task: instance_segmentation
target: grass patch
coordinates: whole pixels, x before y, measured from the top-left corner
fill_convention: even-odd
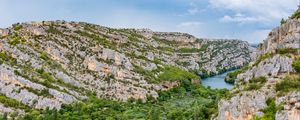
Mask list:
[[[265,77],[257,77],[259,78],[254,78],[250,80],[248,84],[245,86],[244,90],[249,91],[253,90],[257,90],[261,88],[267,81],[267,78]]]

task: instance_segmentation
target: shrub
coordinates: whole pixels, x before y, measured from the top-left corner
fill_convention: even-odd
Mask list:
[[[8,61],[10,59],[6,52],[2,51],[1,53],[0,51],[0,59],[4,61]]]
[[[280,25],[282,25],[286,23],[286,21],[283,17],[280,23],[282,24]]]
[[[41,58],[44,60],[48,60],[49,58],[47,53],[46,52],[42,52],[40,55],[40,59]]]
[[[195,53],[203,51],[201,50],[203,49],[191,48],[180,48],[179,51],[181,53]]]
[[[245,90],[249,91],[252,90],[257,90],[261,88],[267,81],[266,77],[257,77],[259,78],[254,78],[250,80],[248,84],[245,86]]]
[[[286,93],[292,91],[296,91],[300,90],[300,79],[299,77],[293,78],[289,76],[285,78],[284,77],[283,81],[280,82],[275,85],[275,90],[280,94]]]
[[[282,109],[282,106],[280,105],[277,106],[275,102],[275,99],[273,98],[268,98],[266,102],[266,103],[268,106],[264,109],[261,111],[265,114],[261,117],[256,117],[258,116],[254,117],[254,119],[252,120],[275,120],[275,116],[277,111]]]
[[[300,14],[297,10],[295,13],[294,12],[292,16],[290,16],[290,19],[296,19],[300,18]]]
[[[15,26],[14,25],[14,30],[18,31],[19,30],[23,28],[23,26],[19,24]]]
[[[236,79],[237,79],[238,74],[240,74],[248,70],[249,68],[250,67],[246,66],[242,68],[233,72],[229,73],[226,78],[225,81],[226,82],[230,84],[234,84]]]
[[[47,31],[46,29],[46,32],[54,34],[59,34],[59,35],[63,34],[63,33],[52,26],[51,25]]]
[[[8,42],[9,44],[15,46],[18,44],[26,42],[25,38],[19,36],[15,36],[9,41]]]
[[[300,73],[300,60],[295,60],[292,65],[295,70],[299,73]]]
[[[48,89],[38,90],[28,87],[25,87],[26,91],[27,89],[28,91],[33,93],[39,96],[49,97],[53,97],[54,96],[50,94]]]
[[[127,37],[129,38],[128,39],[132,41],[137,42],[139,41],[139,39],[131,35]]]
[[[45,72],[43,68],[39,69],[37,69],[36,72],[38,72],[42,78],[46,80],[48,82],[55,82],[55,80],[50,74],[50,73]]]
[[[0,53],[0,64],[7,63],[15,65],[17,62],[17,60],[9,55],[7,52],[3,51],[1,52]]]
[[[3,105],[15,108],[24,109],[28,109],[29,107],[14,99],[9,98],[2,94],[0,94],[0,103],[5,104]]]
[[[268,58],[270,58],[274,56],[274,54],[270,53],[266,53],[268,54],[265,54],[259,57],[259,58],[253,65],[253,66],[257,66],[260,62]]]
[[[295,54],[298,50],[295,48],[285,48],[281,49],[277,49],[276,52],[276,53],[281,54],[285,54],[290,53]]]

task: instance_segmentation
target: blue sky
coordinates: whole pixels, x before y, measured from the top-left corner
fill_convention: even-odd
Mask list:
[[[54,20],[80,21],[93,23],[105,26],[119,28],[149,28],[155,31],[183,32],[188,33],[200,38],[231,38],[245,40],[251,43],[258,43],[266,38],[271,29],[279,25],[281,18],[286,18],[297,9],[298,0],[50,0],[0,0],[0,27],[2,28],[9,27],[12,23],[33,21]]]

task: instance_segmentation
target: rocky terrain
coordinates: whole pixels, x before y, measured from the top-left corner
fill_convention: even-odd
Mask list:
[[[242,69],[236,72],[235,82],[236,86],[234,90],[232,90],[232,97],[219,101],[219,111],[218,116],[214,119],[221,120],[240,120],[261,119],[274,120],[272,119],[281,120],[300,120],[300,90],[299,71],[298,64],[299,60],[300,24],[300,19],[295,18],[291,18],[287,20],[280,26],[272,30],[266,40],[259,46],[257,59]]]
[[[221,40],[200,39],[188,34],[182,33],[155,32],[148,29],[116,29],[80,22],[50,21],[44,21],[42,22],[20,23],[12,25],[11,27],[0,30],[0,112],[11,112],[16,111],[19,113],[24,114],[27,109],[33,108],[38,109],[53,108],[60,109],[63,104],[68,104],[88,99],[88,94],[94,94],[101,98],[112,99],[122,101],[127,101],[131,99],[138,99],[145,102],[149,96],[154,98],[158,97],[158,91],[171,89],[179,84],[176,80],[170,81],[159,76],[168,69],[188,71],[203,76],[207,76],[220,73],[230,69],[238,68],[247,64],[251,61],[251,55],[252,49],[247,42],[236,40]],[[200,83],[200,79],[193,79],[194,84]]]

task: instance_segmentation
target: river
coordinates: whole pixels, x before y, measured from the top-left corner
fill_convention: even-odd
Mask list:
[[[221,89],[225,88],[230,90],[231,89],[235,86],[234,85],[226,83],[225,80],[226,75],[231,72],[235,72],[233,71],[229,71],[227,72],[226,72],[222,74],[214,76],[208,78],[204,78],[202,81],[202,85],[208,87],[206,86],[210,86],[212,88],[216,88]]]

